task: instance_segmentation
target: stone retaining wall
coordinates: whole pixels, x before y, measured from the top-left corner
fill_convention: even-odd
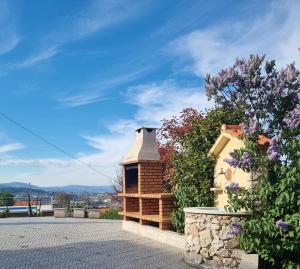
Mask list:
[[[242,255],[244,252],[238,248],[238,242],[231,233],[231,224],[238,222],[245,216],[243,214],[225,215],[196,213],[192,210],[185,209],[185,260],[188,264],[202,268],[238,268]]]

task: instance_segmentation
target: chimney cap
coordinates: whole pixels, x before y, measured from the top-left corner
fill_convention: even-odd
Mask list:
[[[136,137],[134,145],[132,147],[129,151],[122,159],[121,163],[124,164],[142,161],[160,161],[160,155],[158,149],[156,138],[156,128],[142,126],[137,129],[136,130]]]
[[[143,126],[139,127],[134,131],[139,132],[141,131],[139,130],[145,129],[150,132],[153,130],[157,130],[159,128],[151,127],[150,127]]]

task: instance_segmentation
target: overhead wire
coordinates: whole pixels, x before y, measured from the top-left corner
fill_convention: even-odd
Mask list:
[[[0,111],[0,116],[1,116],[12,123],[21,128],[32,135],[41,140],[45,143],[59,151],[63,153],[69,157],[75,160],[81,164],[87,167],[97,173],[102,175],[111,180],[115,182],[116,180],[108,175],[102,172],[95,168],[91,165],[79,159],[75,156],[69,153],[65,150],[53,143],[48,140],[35,132],[26,127],[22,124],[13,119],[5,114],[1,112]]]

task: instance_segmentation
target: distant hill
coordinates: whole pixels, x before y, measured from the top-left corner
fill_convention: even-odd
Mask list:
[[[28,189],[28,184],[19,182],[13,182],[11,183],[6,183],[0,184],[0,191],[4,191],[14,193],[14,194],[19,193],[28,193],[29,187]],[[39,188],[39,187],[32,185],[31,188],[32,193],[35,193],[44,194],[48,192],[44,190]]]
[[[111,192],[113,191],[113,187],[111,186],[93,186],[75,185],[69,185],[60,187],[59,186],[55,187],[45,187],[41,188],[43,189],[50,192],[61,192],[59,191],[68,192],[79,192],[98,193]]]
[[[33,185],[31,185],[32,192],[44,192],[42,193],[51,192],[57,192],[78,193],[97,193],[112,192],[114,187],[110,186],[95,186],[73,185],[61,186],[45,187],[41,187]],[[4,183],[0,184],[0,191],[21,192],[28,192],[29,187],[27,183],[17,182],[12,182],[10,183]]]
[[[0,188],[4,187],[13,188],[24,188],[28,189],[28,185],[27,183],[19,182],[13,182],[9,183],[0,183]],[[30,186],[33,188],[39,189],[39,187],[32,185]]]

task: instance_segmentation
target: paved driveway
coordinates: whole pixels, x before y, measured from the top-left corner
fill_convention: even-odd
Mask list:
[[[182,260],[182,252],[179,250],[131,233],[125,232],[121,230],[121,221],[107,220],[69,219],[56,219],[49,217],[42,218],[16,218],[0,219],[0,269],[37,268],[47,269],[50,268],[109,268],[130,269],[155,268],[190,269]]]

